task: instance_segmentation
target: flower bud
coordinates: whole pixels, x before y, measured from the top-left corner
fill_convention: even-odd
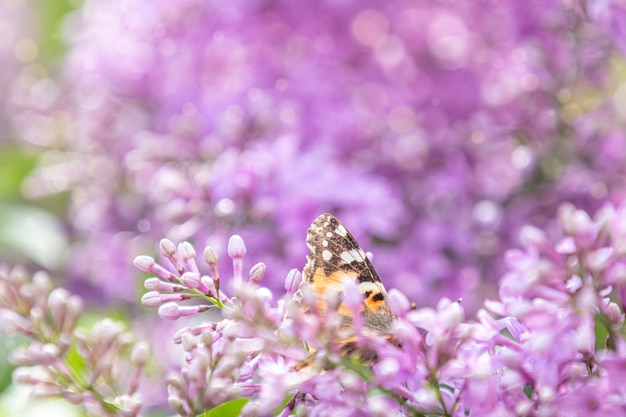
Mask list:
[[[189,294],[184,293],[166,294],[162,294],[152,291],[147,293],[142,296],[141,301],[144,306],[153,308],[158,307],[167,302],[172,302],[185,300],[190,298]]]
[[[142,256],[137,256],[133,261],[133,263],[137,268],[143,272],[148,273],[152,272],[152,268],[155,264],[155,259],[149,256],[141,255]]]
[[[169,282],[165,282],[158,278],[153,277],[145,280],[144,283],[144,288],[150,291],[154,291],[162,293],[181,292],[179,291],[185,290],[183,286]]]
[[[233,260],[240,259],[244,257],[246,253],[246,248],[243,239],[238,235],[234,235],[229,239],[228,246],[228,254]]]
[[[52,286],[51,278],[47,273],[43,271],[39,271],[33,275],[32,280],[32,285],[35,301],[39,306],[43,306]]]
[[[210,247],[206,247],[204,253],[204,258],[205,262],[209,265],[213,264],[217,264],[219,259],[217,253],[214,248]]]
[[[196,254],[195,248],[188,242],[183,242],[178,245],[178,253],[185,263],[186,267],[180,268],[179,273],[185,270],[199,274],[199,270],[195,260]]]
[[[121,415],[126,416],[137,416],[141,410],[143,402],[140,395],[136,393],[130,395],[125,394],[116,398],[116,402],[120,409]]]
[[[191,306],[181,306],[176,303],[172,302],[168,302],[168,303],[161,305],[158,310],[158,314],[162,319],[169,320],[176,320],[181,317],[186,316],[197,314],[208,310],[209,306],[205,305]]]
[[[612,301],[608,304],[607,309],[607,315],[613,324],[620,324],[622,323],[624,319],[624,315],[619,305]]]
[[[141,302],[144,306],[149,307],[159,307],[162,303],[161,299],[161,295],[159,292],[155,291],[148,291],[150,292],[144,294],[141,298]]]
[[[36,385],[42,382],[42,380],[36,376],[33,372],[33,368],[27,367],[18,367],[13,371],[12,376],[13,381],[18,384],[31,385]]]
[[[188,288],[193,289],[204,290],[204,286],[201,281],[201,277],[199,273],[193,272],[185,272],[181,277],[181,283]]]
[[[92,334],[94,344],[98,344],[100,345],[107,346],[113,343],[118,336],[122,333],[124,329],[122,324],[113,320],[109,318],[105,318],[94,325],[91,332]]]
[[[542,230],[532,226],[527,225],[522,227],[520,231],[520,240],[524,248],[528,249],[531,247],[540,247],[546,242],[546,238],[545,234]]]
[[[196,257],[196,252],[194,247],[189,242],[185,241],[178,245],[178,252],[182,257],[185,261],[193,259]]]
[[[215,296],[217,291],[216,291],[214,279],[208,276],[204,275],[200,279],[204,289],[204,294],[207,295],[211,296]]]
[[[266,267],[264,263],[260,262],[256,264],[250,269],[249,276],[249,282],[252,283],[259,283],[262,279],[265,273]]]
[[[300,271],[296,269],[291,269],[285,279],[284,285],[286,290],[288,294],[294,294],[299,288],[302,277],[302,275]]]
[[[169,271],[162,266],[155,262],[153,258],[148,256],[139,256],[134,259],[133,263],[136,267],[142,271],[148,273],[152,273],[165,280],[170,281],[175,281],[176,277]]]
[[[219,293],[220,285],[220,280],[219,271],[217,267],[218,260],[218,256],[215,250],[211,247],[206,247],[204,253],[204,257],[205,261],[209,266],[211,275],[214,282],[214,287],[216,288],[216,292]],[[207,286],[208,289],[212,287]]]
[[[133,364],[138,367],[144,367],[148,361],[150,357],[150,347],[148,343],[144,341],[136,343],[132,350],[130,357]]]
[[[71,333],[76,325],[78,320],[82,314],[83,308],[83,302],[81,298],[77,295],[72,294],[67,301],[66,306],[65,317],[63,323],[63,331],[67,333]]]
[[[48,300],[48,304],[50,313],[53,319],[57,325],[62,322],[66,311],[66,307],[70,296],[69,292],[62,288],[56,288],[51,291]]]
[[[183,400],[179,397],[175,395],[171,395],[169,396],[168,397],[168,404],[180,415],[188,415],[188,412],[186,410],[185,404]]]
[[[388,294],[388,300],[389,306],[392,312],[401,317],[405,315],[411,308],[411,305],[407,297],[401,292],[395,289],[391,289]]]
[[[592,271],[597,272],[603,271],[605,269],[609,266],[612,257],[615,250],[611,247],[605,247],[593,251],[587,254],[587,265]]]
[[[165,238],[160,241],[159,247],[162,255],[167,258],[173,257],[176,253],[176,247],[174,243],[170,240]]]

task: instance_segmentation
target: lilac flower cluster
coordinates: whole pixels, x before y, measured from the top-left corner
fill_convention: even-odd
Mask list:
[[[143,370],[149,358],[149,345],[144,342],[134,342],[132,335],[124,330],[124,325],[107,318],[93,324],[89,331],[80,328],[77,324],[82,314],[83,304],[80,298],[61,288],[52,289],[52,281],[45,272],[36,273],[31,279],[23,268],[17,267],[10,270],[4,265],[0,269],[0,323],[3,333],[9,336],[24,335],[30,342],[13,350],[10,359],[17,367],[13,373],[13,379],[17,383],[31,386],[33,395],[37,397],[61,397],[73,404],[81,405],[89,416],[131,417],[140,415],[142,402],[138,389]]]
[[[626,290],[626,207],[605,206],[592,217],[568,204],[560,206],[558,227],[548,233],[528,225],[522,232],[523,249],[509,251],[506,256],[507,271],[501,280],[499,301],[486,301],[475,320],[466,320],[462,301],[439,300],[436,308],[414,308],[403,293],[392,288],[387,301],[396,318],[389,334],[379,334],[366,329],[360,319],[361,298],[355,287],[347,284],[341,298],[354,317],[354,333],[348,338],[337,333],[341,317],[332,307],[323,315],[315,313],[315,304],[306,290],[296,299],[300,273],[293,269],[285,280],[286,295],[278,299],[272,291],[259,285],[265,268],[261,263],[251,269],[248,280],[243,279],[241,261],[246,251],[240,236],[232,237],[228,248],[236,270],[231,280],[220,280],[215,249],[206,248],[204,258],[211,275],[200,273],[192,247],[185,242],[176,248],[168,239],[161,242],[161,254],[171,264],[168,268],[143,255],[134,262],[141,270],[157,276],[146,280],[146,287],[152,291],[142,299],[144,305],[157,307],[162,318],[172,319],[198,313],[207,314],[207,306],[219,307],[221,318],[181,329],[174,340],[185,348],[185,363],[181,370],[168,378],[169,403],[181,416],[194,416],[210,408],[232,406],[229,416],[296,415],[427,416],[600,416],[619,415],[626,407],[624,309]],[[193,297],[202,302],[188,306],[183,301]],[[229,291],[219,289],[228,283]]]
[[[623,88],[618,86],[612,65],[624,50],[619,2],[484,0],[465,3],[412,0],[343,2],[242,0],[228,2],[187,0],[88,0],[67,22],[69,49],[60,77],[48,79],[27,75],[14,102],[23,140],[51,150],[24,189],[32,197],[65,190],[71,194],[71,226],[76,238],[72,264],[76,276],[100,283],[104,293],[133,298],[134,273],[128,267],[132,256],[159,237],[217,245],[236,230],[247,240],[253,258],[262,254],[268,266],[266,285],[277,290],[286,271],[302,260],[306,249],[300,233],[317,213],[328,210],[342,217],[367,248],[376,252],[379,269],[387,281],[420,302],[431,303],[443,296],[464,298],[466,308],[474,312],[504,268],[499,261],[525,222],[546,227],[560,201],[570,201],[592,210],[606,200],[618,201],[624,194]],[[107,284],[111,273],[118,278],[116,287]],[[599,92],[614,99],[594,100]]]

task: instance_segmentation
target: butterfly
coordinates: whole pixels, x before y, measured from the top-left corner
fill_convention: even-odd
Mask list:
[[[307,245],[310,250],[303,272],[301,291],[311,291],[317,314],[323,314],[329,310],[328,300],[335,295],[340,300],[347,281],[351,280],[362,297],[362,303],[360,310],[364,327],[371,331],[384,334],[390,331],[395,317],[389,309],[387,291],[368,257],[351,233],[336,217],[330,214],[322,214],[314,220],[307,233]],[[337,310],[341,318],[339,326],[340,333],[349,335],[353,329],[353,310],[340,301]],[[359,352],[355,347],[354,337],[347,336],[336,342],[342,345],[341,351],[347,354],[356,352],[365,361],[373,360],[370,353]],[[310,308],[303,306],[304,313],[310,313]],[[301,364],[298,368],[305,366]]]

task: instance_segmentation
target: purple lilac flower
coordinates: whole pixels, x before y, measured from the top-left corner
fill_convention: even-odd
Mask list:
[[[221,404],[239,402],[241,415],[290,414],[325,415],[332,411],[352,415],[376,416],[393,415],[490,416],[537,414],[562,416],[613,415],[626,406],[623,366],[626,343],[623,335],[624,315],[623,304],[626,273],[624,251],[626,209],[606,205],[592,217],[568,204],[559,208],[558,227],[548,233],[529,226],[522,230],[523,249],[507,252],[507,271],[501,282],[499,301],[487,301],[474,320],[466,320],[462,303],[443,299],[433,308],[412,309],[406,295],[395,289],[389,290],[389,304],[396,317],[389,335],[371,333],[356,321],[350,351],[337,341],[340,315],[330,307],[324,316],[317,314],[305,291],[298,302],[293,296],[299,273],[292,271],[284,282],[288,292],[281,298],[260,285],[259,265],[252,268],[247,283],[240,274],[227,280],[219,277],[215,249],[205,249],[205,260],[211,275],[203,275],[187,243],[175,247],[169,240],[161,243],[162,255],[171,263],[168,268],[143,255],[135,261],[142,271],[154,273],[162,283],[183,286],[180,290],[165,286],[160,295],[189,294],[200,302],[189,305],[167,303],[160,306],[179,313],[164,318],[181,318],[189,313],[204,313],[207,306],[221,307],[222,319],[182,329],[175,340],[185,348],[185,366],[168,379],[171,405],[181,415],[194,415]],[[343,294],[343,302],[359,318],[359,302],[357,290],[348,285]],[[234,236],[228,246],[233,263],[238,263],[246,250],[240,237]],[[184,285],[184,276],[193,272],[208,290]],[[300,303],[305,303],[313,314],[304,314]],[[154,287],[154,278],[148,278],[149,287]]]
[[[123,325],[108,318],[95,323],[89,332],[76,326],[82,313],[83,304],[81,299],[62,288],[52,288],[51,278],[44,272],[37,273],[30,278],[22,267],[10,269],[3,265],[0,269],[0,325],[4,334],[13,336],[17,334],[26,336],[30,343],[20,346],[11,352],[10,359],[17,367],[13,373],[13,379],[17,383],[31,386],[33,395],[37,397],[61,397],[73,404],[82,406],[87,415],[130,417],[139,415],[142,407],[142,399],[138,389],[143,370],[149,358],[149,346],[144,342],[134,342],[132,335],[125,330]],[[72,359],[77,354],[83,362]]]
[[[508,271],[501,282],[499,303],[489,302],[479,315],[483,324],[497,329],[508,328],[510,336],[504,338],[498,331],[476,341],[480,347],[474,347],[487,354],[483,378],[468,378],[463,395],[468,406],[480,415],[501,415],[506,409],[511,415],[536,410],[542,415],[612,415],[624,407],[624,384],[615,380],[620,371],[614,364],[615,358],[621,357],[624,340],[620,332],[624,322],[624,309],[607,296],[613,294],[623,301],[623,281],[616,279],[624,261],[621,245],[621,226],[625,220],[623,208],[603,207],[593,219],[585,212],[565,204],[559,209],[560,225],[551,236],[535,228],[525,228],[521,235],[526,247],[523,251],[511,251],[508,256]],[[496,320],[497,315],[507,317],[506,321]],[[605,339],[597,340],[597,335],[606,335]],[[485,396],[488,389],[490,400]]]
[[[25,80],[24,93],[16,98],[22,139],[51,149],[39,169],[24,188],[32,196],[67,190],[72,194],[71,223],[78,242],[73,251],[75,275],[88,278],[111,295],[132,297],[134,275],[127,267],[132,255],[160,236],[216,245],[236,230],[247,240],[251,260],[264,254],[268,288],[277,289],[287,270],[303,261],[306,250],[301,233],[318,213],[329,210],[340,216],[366,248],[374,252],[380,275],[421,304],[434,305],[440,297],[463,298],[468,310],[476,310],[483,295],[495,293],[494,282],[505,267],[498,261],[526,222],[547,228],[560,201],[570,201],[591,209],[608,199],[618,201],[624,193],[621,144],[617,102],[590,106],[585,99],[597,92],[614,90],[611,60],[622,48],[602,20],[607,14],[578,1],[485,1],[464,4],[423,1],[276,2],[244,0],[234,2],[89,0],[67,23],[69,53],[62,69],[64,76],[51,81],[65,92],[53,105],[35,107],[31,93],[40,79]],[[116,286],[108,285],[110,275],[116,276]]]

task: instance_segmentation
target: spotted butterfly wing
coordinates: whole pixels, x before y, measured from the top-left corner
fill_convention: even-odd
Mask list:
[[[327,310],[326,299],[329,294],[341,294],[346,279],[354,280],[357,288],[363,297],[362,313],[364,326],[373,330],[384,332],[389,330],[393,317],[387,302],[387,293],[377,273],[363,250],[352,235],[342,223],[331,214],[322,214],[315,219],[307,233],[307,244],[310,249],[310,253],[307,257],[307,263],[303,271],[303,285],[308,286],[316,298],[318,308],[322,311]],[[352,319],[349,309],[340,304],[338,310],[342,317],[342,327],[351,327]]]

